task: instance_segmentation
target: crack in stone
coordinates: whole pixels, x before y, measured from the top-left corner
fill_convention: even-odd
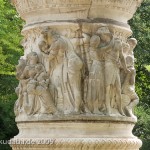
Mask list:
[[[87,14],[87,19],[89,19],[89,16],[90,12],[93,2],[93,0],[91,0],[89,8]]]

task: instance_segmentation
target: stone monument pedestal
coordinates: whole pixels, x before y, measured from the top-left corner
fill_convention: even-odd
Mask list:
[[[135,91],[135,80],[136,72],[134,66],[134,55],[133,50],[136,46],[137,42],[135,38],[130,38],[132,34],[130,27],[127,22],[132,18],[137,9],[143,0],[123,0],[119,1],[115,0],[11,0],[20,15],[26,22],[22,32],[24,39],[21,44],[24,48],[24,55],[20,58],[19,63],[16,67],[17,71],[17,79],[20,81],[16,91],[18,98],[15,105],[16,122],[19,129],[19,134],[12,139],[11,145],[13,150],[92,150],[137,150],[141,147],[142,143],[139,139],[132,134],[132,130],[137,120],[133,110],[138,103],[139,99]]]
[[[50,150],[48,149],[57,150],[110,150],[108,149],[115,150],[138,150],[142,143],[139,139],[132,134],[132,130],[134,126],[136,120],[131,118],[119,117],[94,116],[76,115],[78,116],[66,117],[67,118],[62,117],[60,122],[60,117],[56,118],[52,121],[46,120],[42,120],[34,122],[33,121],[25,122],[18,122],[18,126],[20,133],[12,141],[14,144],[11,145],[14,150],[20,149],[23,150],[29,149],[30,150],[35,150],[39,149]],[[16,140],[20,144],[15,144]]]

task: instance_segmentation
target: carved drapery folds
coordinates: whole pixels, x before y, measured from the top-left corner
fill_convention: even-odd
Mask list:
[[[17,77],[19,84],[16,90],[18,97],[15,106],[16,121],[20,132],[12,141],[30,140],[31,141],[47,139],[54,140],[54,143],[48,145],[45,143],[36,145],[36,143],[28,145],[22,144],[17,145],[16,143],[11,145],[14,150],[19,149],[27,150],[27,148],[32,149],[55,149],[59,150],[66,149],[74,150],[85,149],[93,150],[102,149],[126,150],[131,149],[138,150],[141,145],[141,141],[135,137],[132,133],[134,125],[137,120],[133,110],[138,103],[139,99],[135,91],[135,80],[136,72],[134,66],[134,49],[137,43],[136,39],[131,38],[132,32],[127,22],[132,18],[137,8],[141,4],[142,0],[11,0],[21,17],[26,23],[22,31],[24,38],[21,43],[24,49],[24,55],[20,58],[19,63],[16,68],[17,72]]]
[[[15,92],[19,95],[15,105],[15,112],[17,117],[24,115],[26,116],[49,115],[53,116],[58,115],[83,115],[114,116],[126,116],[135,118],[133,111],[134,106],[136,106],[138,102],[138,97],[134,89],[136,71],[135,73],[133,49],[135,48],[137,41],[133,38],[127,38],[128,36],[121,38],[121,36],[115,35],[115,30],[112,31],[108,25],[99,23],[95,30],[88,30],[89,32],[80,24],[79,24],[78,28],[69,28],[61,30],[49,26],[45,26],[23,31],[25,37],[22,43],[25,51],[25,55],[21,57],[17,66],[17,77],[20,82]]]

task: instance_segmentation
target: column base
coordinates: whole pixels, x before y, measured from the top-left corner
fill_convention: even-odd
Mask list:
[[[127,117],[122,117],[122,121],[120,121],[120,118],[114,117],[109,120],[109,117],[103,117],[103,119],[98,118],[97,120],[83,120],[74,120],[70,121],[66,120],[61,121],[57,120],[33,122],[32,121],[28,122],[18,122],[19,134],[11,140],[11,146],[13,150],[50,150],[139,150],[142,144],[141,140],[140,140],[132,134],[132,130],[134,126],[134,119]]]

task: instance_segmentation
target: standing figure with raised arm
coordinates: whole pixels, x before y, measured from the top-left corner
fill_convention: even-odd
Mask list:
[[[112,114],[111,109],[111,100],[113,99],[112,95],[116,95],[115,96],[116,98],[117,108],[118,110],[121,115],[124,115],[121,102],[122,101],[121,94],[121,90],[120,73],[120,62],[121,62],[126,73],[129,70],[127,69],[125,59],[123,54],[122,45],[121,41],[119,39],[115,39],[112,35],[107,27],[106,26],[104,27],[99,28],[98,33],[100,36],[101,40],[106,42],[106,44],[104,47],[108,46],[111,43],[112,46],[106,50],[105,51],[105,72],[105,79],[106,101],[106,113],[107,115],[111,115]],[[115,91],[115,93],[113,94],[112,93]]]

